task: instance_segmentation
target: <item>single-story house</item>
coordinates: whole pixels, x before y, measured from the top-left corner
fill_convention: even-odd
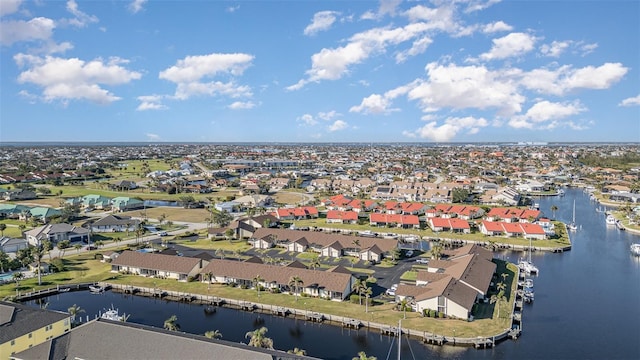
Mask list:
[[[50,224],[34,228],[25,232],[26,239],[30,245],[38,246],[43,240],[48,240],[54,244],[63,240],[68,240],[71,242],[88,242],[89,238],[89,230],[84,228],[64,223],[59,223],[55,224]]]
[[[131,273],[147,277],[155,277],[173,279],[186,282],[190,278],[196,277],[207,264],[205,260],[196,258],[150,253],[145,253],[134,251],[123,251],[117,258],[112,260],[111,265],[111,272]]]
[[[108,215],[98,220],[91,224],[91,228],[93,232],[114,232],[135,231],[137,227],[141,222],[128,216]]]

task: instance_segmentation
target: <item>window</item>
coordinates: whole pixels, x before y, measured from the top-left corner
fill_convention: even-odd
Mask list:
[[[15,344],[15,340],[11,340],[11,346],[14,346]]]
[[[29,333],[28,338],[32,338],[32,333]]]

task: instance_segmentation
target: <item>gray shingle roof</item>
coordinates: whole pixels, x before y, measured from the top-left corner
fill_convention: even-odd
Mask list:
[[[0,344],[1,344],[44,327],[51,324],[70,317],[69,314],[57,311],[47,310],[31,307],[21,304],[0,301]]]
[[[314,359],[306,356],[298,356],[280,351],[256,348],[241,344],[220,340],[212,340],[201,336],[169,331],[138,324],[118,322],[99,319],[80,326],[62,336],[26,350],[15,355],[16,359],[48,359],[52,360],[79,359],[109,360],[114,359],[134,359],[138,360],[149,359],[159,360],[168,359],[263,359],[267,360],[278,359]]]
[[[134,251],[123,251],[117,258],[112,261],[112,265],[135,267],[152,270],[167,271],[186,274],[190,272],[203,261],[202,259],[161,254],[147,253],[142,253]]]

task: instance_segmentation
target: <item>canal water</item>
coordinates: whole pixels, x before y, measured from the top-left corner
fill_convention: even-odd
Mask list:
[[[640,242],[640,236],[606,226],[604,215],[596,211],[598,205],[590,201],[588,195],[577,189],[568,189],[564,197],[547,197],[538,200],[541,211],[552,217],[551,206],[557,206],[556,219],[571,222],[574,198],[576,202],[576,221],[580,229],[572,234],[573,250],[563,253],[534,252],[531,259],[541,272],[534,280],[536,297],[532,304],[526,304],[523,315],[523,333],[517,341],[507,340],[488,350],[476,350],[472,348],[424,345],[420,341],[403,339],[401,351],[403,359],[425,359],[429,358],[466,359],[640,359],[640,257],[630,256],[629,245],[633,242]],[[352,359],[360,350],[379,359],[395,359],[397,355],[396,341],[373,330],[350,330],[330,325],[221,308],[214,314],[206,314],[202,306],[107,292],[101,295],[79,292],[58,294],[47,299],[50,309],[65,311],[75,303],[87,311],[82,315],[85,320],[112,306],[131,316],[128,321],[162,327],[165,319],[176,314],[182,331],[200,334],[210,330],[219,330],[227,341],[248,342],[244,334],[258,327],[266,326],[276,348],[286,351],[295,347],[305,349],[308,355],[325,359]],[[495,255],[516,262],[523,253],[501,252]]]

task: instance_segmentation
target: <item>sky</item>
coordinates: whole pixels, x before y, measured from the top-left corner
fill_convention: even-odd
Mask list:
[[[551,142],[640,142],[640,0],[555,0],[317,1],[233,1],[179,0],[42,1],[0,0],[0,143],[21,141],[192,142]]]

